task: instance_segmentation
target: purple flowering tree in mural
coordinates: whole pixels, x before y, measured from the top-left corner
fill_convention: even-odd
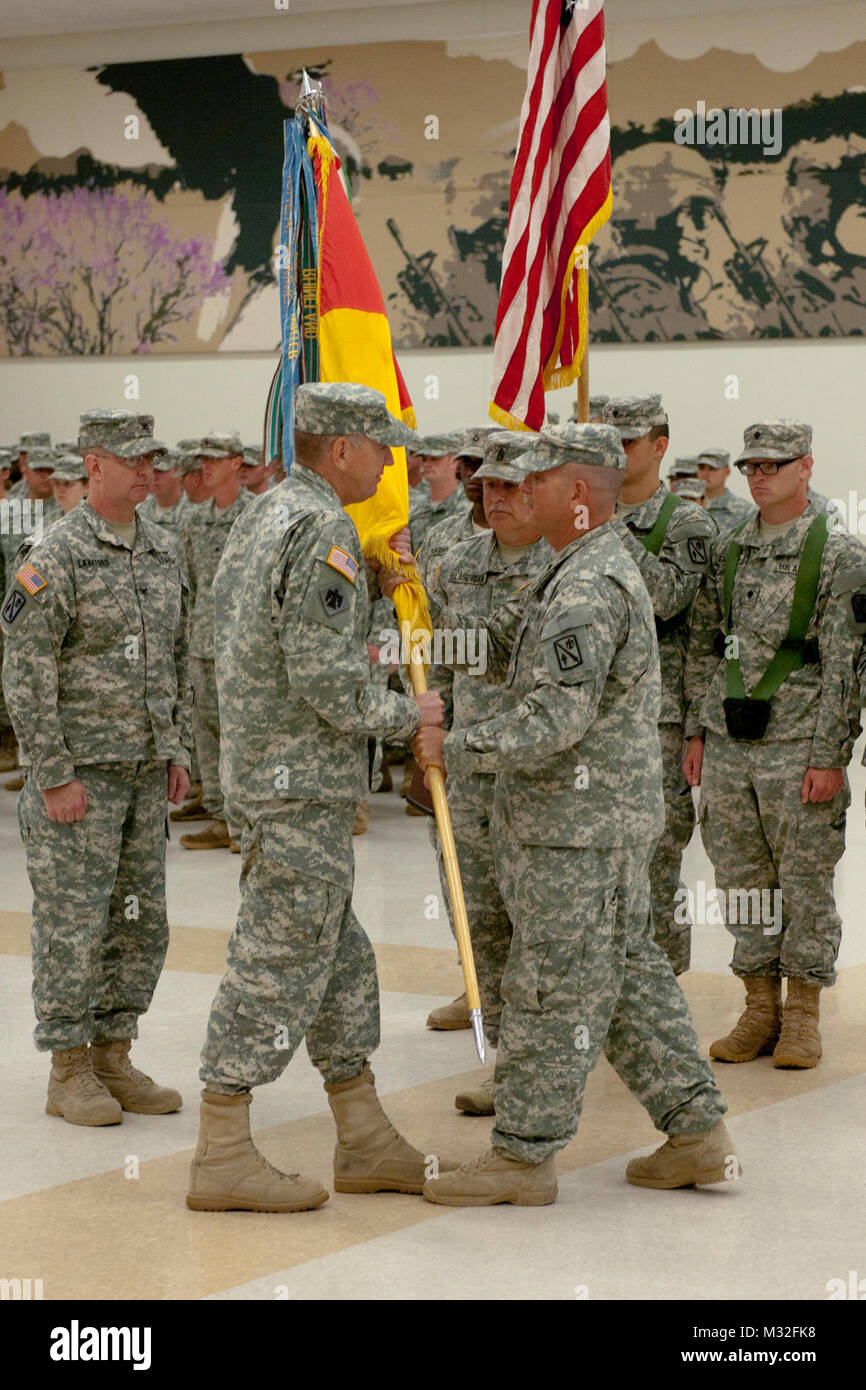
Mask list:
[[[184,239],[156,217],[158,206],[149,194],[80,187],[57,195],[39,193],[26,197],[0,189],[0,349],[9,355],[93,355],[149,352],[156,344],[175,340],[175,325],[191,319],[207,297],[227,289],[230,283],[219,263],[213,263],[211,246],[199,238]]]

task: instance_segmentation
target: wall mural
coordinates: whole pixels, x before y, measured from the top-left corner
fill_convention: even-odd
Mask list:
[[[526,73],[508,57],[452,56],[443,42],[368,45],[0,74],[0,354],[35,356],[274,350],[280,334],[274,256],[278,234],[283,119],[293,108],[302,67],[324,83],[331,128],[351,184],[354,207],[388,304],[395,344],[407,349],[492,343],[509,186]],[[614,186],[614,216],[593,243],[590,266],[591,338],[598,342],[862,336],[866,327],[866,88],[856,79],[866,68],[866,43],[817,57],[796,72],[772,72],[750,55],[712,50],[693,60],[674,59],[650,42],[608,70]]]

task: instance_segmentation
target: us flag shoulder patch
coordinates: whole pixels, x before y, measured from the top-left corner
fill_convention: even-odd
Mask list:
[[[327,564],[345,576],[354,585],[359,566],[353,557],[341,548],[333,545],[326,560]]]
[[[47,582],[35,569],[31,564],[27,563],[16,573],[16,580],[33,596],[46,587]]]

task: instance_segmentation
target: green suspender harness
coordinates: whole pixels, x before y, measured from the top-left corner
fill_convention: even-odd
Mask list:
[[[728,654],[728,640],[725,645],[726,673],[726,697],[723,703],[727,728],[732,738],[740,740],[759,740],[765,735],[771,712],[771,700],[789,674],[808,662],[815,663],[820,659],[816,641],[805,642],[805,638],[816,600],[822,558],[828,534],[828,517],[821,513],[811,522],[799,561],[787,634],[751,694],[747,696],[738,657]],[[742,546],[734,540],[727,549],[724,573],[724,627],[726,640],[731,637],[731,612],[734,582]],[[734,534],[738,534],[747,523],[743,522]]]
[[[649,553],[658,556],[665,538],[669,521],[673,513],[683,500],[676,494],[668,493],[663,502],[655,522],[651,530],[638,538]],[[668,619],[655,618],[657,637],[660,639],[682,625],[687,620],[691,607],[691,603],[682,610]]]

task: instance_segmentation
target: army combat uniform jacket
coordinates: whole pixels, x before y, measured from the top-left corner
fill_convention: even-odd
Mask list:
[[[727,735],[723,704],[726,693],[726,663],[717,646],[723,626],[725,556],[733,538],[742,546],[732,594],[731,631],[738,638],[738,657],[747,693],[754,689],[787,634],[799,561],[807,533],[819,509],[812,502],[786,533],[767,542],[761,538],[758,517],[751,518],[737,537],[720,537],[711,549],[710,580],[693,612],[686,676],[688,702],[687,737],[709,730]],[[859,730],[859,706],[855,668],[859,641],[848,620],[848,605],[843,599],[866,562],[866,551],[860,542],[844,532],[830,530],[823,553],[817,594],[805,640],[816,639],[819,658],[790,673],[773,697],[764,742],[812,739],[810,767],[845,768]]]
[[[652,842],[664,824],[658,732],[659,686],[658,649],[651,605],[638,568],[630,562],[612,524],[607,522],[566,546],[521,595],[501,607],[487,622],[490,674],[505,673],[504,696],[510,708],[478,724],[447,734],[443,750],[448,773],[497,772],[496,800],[509,835],[527,844],[601,848]],[[443,625],[450,612],[443,610],[436,620]]]
[[[212,497],[193,509],[187,515],[184,533],[191,597],[190,655],[195,658],[212,661],[214,657],[214,614],[213,583],[219,563],[233,525],[250,504],[252,495],[242,488],[235,500],[226,509],[218,509]]]
[[[714,523],[702,508],[683,500],[671,517],[658,555],[650,554],[640,538],[651,533],[668,492],[661,484],[652,497],[638,507],[616,518],[613,524],[626,549],[639,568],[649,593],[657,624],[663,626],[659,636],[659,654],[661,666],[661,698],[659,722],[682,724],[685,712],[683,682],[689,611],[707,571],[710,544],[717,534]]]
[[[0,619],[5,639],[4,688],[12,720],[35,786],[41,790],[73,781],[77,764],[138,760],[190,765],[190,698],[187,667],[188,591],[175,555],[159,531],[140,518],[132,551],[85,500],[59,520],[19,567],[5,598]]]
[[[233,528],[214,582],[217,681],[223,734],[220,773],[228,807],[239,822],[269,821],[270,853],[303,872],[343,885],[352,884],[351,823],[355,808],[367,790],[368,737],[411,736],[419,722],[415,700],[380,687],[373,679],[365,643],[369,619],[365,565],[357,531],[328,481],[296,462],[288,480],[256,499]]]

